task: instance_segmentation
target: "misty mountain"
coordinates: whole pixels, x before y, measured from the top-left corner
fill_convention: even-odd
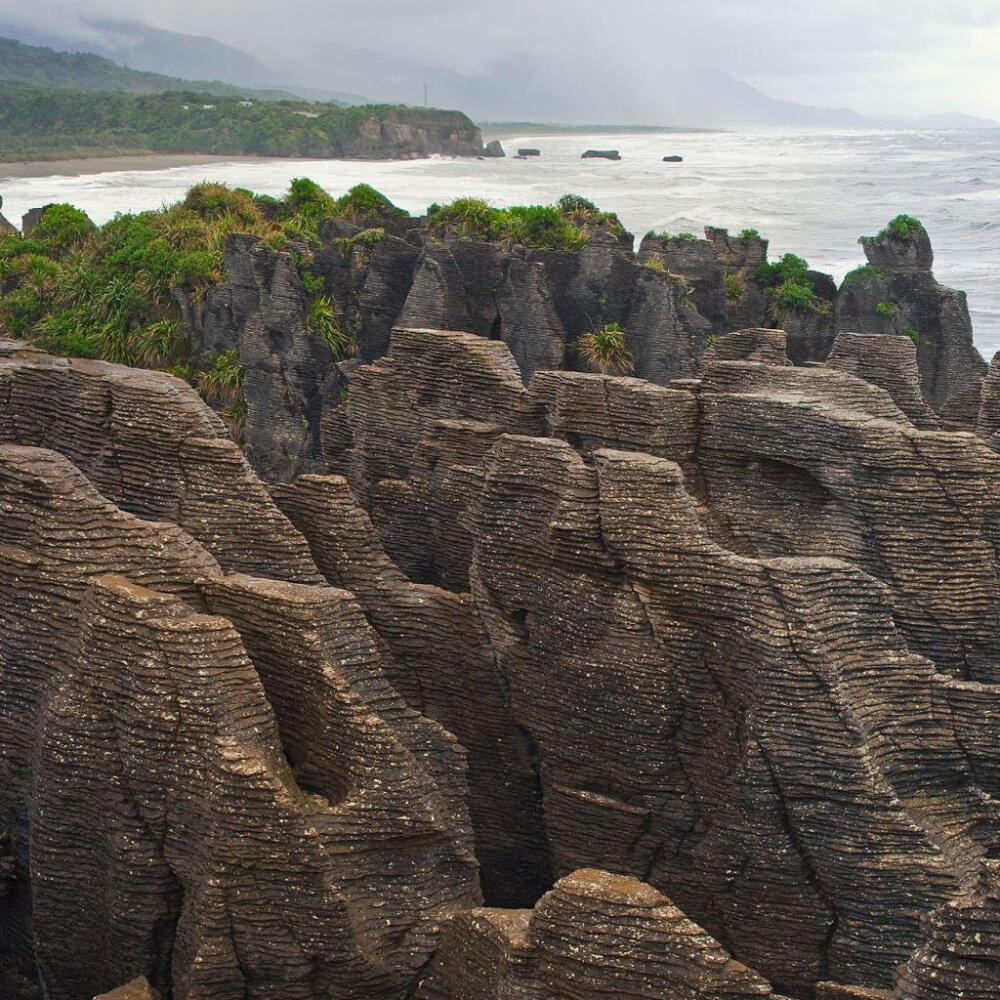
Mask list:
[[[612,61],[601,66],[600,72],[575,76],[569,92],[563,67],[517,54],[487,56],[476,71],[457,72],[416,53],[390,59],[376,51],[338,44],[325,35],[305,35],[296,46],[294,59],[273,52],[274,66],[240,49],[211,38],[158,29],[135,21],[90,19],[85,37],[61,37],[36,30],[0,27],[1,33],[66,52],[84,50],[109,59],[118,66],[117,74],[104,67],[103,76],[114,83],[95,88],[150,93],[209,76],[240,87],[269,88],[267,96],[277,96],[275,90],[312,100],[357,104],[372,100],[390,103],[422,104],[424,85],[428,84],[432,106],[458,108],[481,120],[533,120],[571,123],[624,122],[683,127],[972,128],[998,127],[1000,123],[961,114],[937,114],[918,119],[875,119],[848,108],[827,108],[778,99],[727,73],[679,66],[664,69],[655,88],[637,87],[625,63]],[[93,77],[94,68],[81,65],[71,72],[65,65],[54,74],[68,85],[94,87],[83,81]],[[161,75],[162,80],[142,79],[139,72],[123,86],[119,74],[142,70]],[[0,51],[0,79],[12,79],[9,65],[5,71]],[[52,86],[32,73],[23,82]]]
[[[207,75],[239,86],[260,88],[276,86],[272,71],[259,60],[245,52],[211,38],[167,31],[132,21],[90,19],[86,22],[98,33],[101,40],[88,50],[129,67],[187,79],[201,79]]]
[[[0,36],[0,84],[25,86],[47,90],[75,90],[137,94],[155,94],[183,90],[222,96],[252,96],[259,99],[277,100],[294,99],[295,95],[280,91],[254,90],[215,80],[186,79],[127,68],[111,60],[90,53],[59,52],[47,47],[27,44]]]
[[[911,125],[918,128],[937,129],[987,129],[1000,128],[1000,122],[990,119],[958,113],[942,113],[940,114],[928,115],[912,120]]]
[[[282,85],[274,70],[252,55],[211,38],[167,31],[132,21],[90,19],[85,22],[91,30],[85,35],[67,35],[0,22],[0,35],[17,40],[28,46],[49,49],[61,54],[81,54],[79,69],[82,81],[93,79],[108,81],[116,77],[106,66],[91,71],[84,68],[83,54],[109,61],[121,70],[118,76],[126,85],[78,83],[83,89],[117,90],[152,93],[178,88],[178,80],[189,90],[196,83],[199,90],[211,93],[251,89],[259,96],[277,99],[283,96],[301,97],[309,100],[350,104],[366,103],[366,98],[354,93],[307,86]],[[42,86],[74,85],[56,82],[74,73],[64,63],[50,81],[27,78],[21,82]],[[202,83],[206,76],[226,84],[225,91]],[[142,73],[156,75],[160,80],[140,79]]]
[[[702,71],[690,84],[675,94],[671,114],[684,123],[723,126],[821,127],[838,128],[864,127],[872,124],[871,120],[848,108],[826,108],[773,98],[757,88],[724,73],[715,71]]]

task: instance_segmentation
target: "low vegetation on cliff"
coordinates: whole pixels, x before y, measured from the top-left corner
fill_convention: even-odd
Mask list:
[[[428,211],[428,225],[432,230],[461,238],[508,242],[539,250],[574,251],[582,249],[594,233],[603,232],[618,238],[625,233],[616,215],[600,211],[591,201],[575,195],[566,195],[555,205],[516,206],[508,208],[496,208],[477,198],[461,198],[447,205],[431,205]]]
[[[81,90],[45,89],[5,84],[0,85],[0,160],[78,156],[141,152],[312,157],[387,157],[439,153],[469,156],[482,151],[479,129],[461,112],[385,105],[348,106],[300,101],[251,100],[241,96],[185,91],[152,94],[102,93]]]
[[[777,321],[785,310],[799,312],[812,311],[822,313],[829,311],[830,305],[827,301],[817,298],[813,281],[810,276],[808,262],[795,254],[787,253],[777,262],[762,261],[754,271],[754,279],[763,287],[771,302],[771,312]]]
[[[276,199],[209,183],[194,186],[182,202],[157,211],[120,215],[99,228],[71,205],[48,205],[28,237],[10,236],[0,240],[0,326],[10,335],[31,339],[52,353],[167,369],[195,384],[207,399],[238,424],[241,418],[240,377],[234,351],[215,357],[195,357],[190,349],[179,300],[199,301],[210,287],[225,280],[224,249],[231,234],[253,234],[275,249],[294,248],[313,327],[338,358],[350,355],[354,343],[318,279],[309,272],[305,250],[316,239],[319,226],[327,219],[357,219],[375,214],[406,215],[371,187],[361,184],[336,200],[308,179],[295,179],[284,199]],[[371,228],[354,239],[373,239]]]

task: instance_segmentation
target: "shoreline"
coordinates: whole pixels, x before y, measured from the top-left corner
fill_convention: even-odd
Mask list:
[[[119,171],[149,171],[217,163],[249,163],[274,159],[273,157],[246,155],[138,153],[134,154],[70,158],[65,159],[16,161],[0,162],[0,183],[6,180],[55,176],[81,176]]]

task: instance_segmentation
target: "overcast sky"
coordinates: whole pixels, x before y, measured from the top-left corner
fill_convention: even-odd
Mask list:
[[[51,0],[29,5],[20,0],[0,0],[3,21],[25,22],[62,33],[87,32],[80,20],[88,16],[133,19],[174,31],[211,36],[255,55],[291,83],[356,91],[376,98],[417,101],[416,80],[427,76],[433,93],[522,109],[524,118],[561,114],[568,120],[656,120],[695,67],[723,71],[762,88],[773,96],[828,107],[848,106],[872,115],[915,115],[949,110],[1000,118],[1000,0],[616,0],[239,0]]]

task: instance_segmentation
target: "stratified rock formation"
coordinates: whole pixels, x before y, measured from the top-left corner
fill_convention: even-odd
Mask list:
[[[442,917],[480,901],[468,816],[465,753],[453,737],[406,706],[386,679],[399,672],[350,594],[320,586],[224,574],[207,550],[176,525],[139,519],[115,506],[63,455],[51,449],[0,445],[0,714],[2,718],[0,826],[10,834],[14,877],[0,914],[4,956],[37,973],[49,998],[93,996],[140,974],[175,997],[268,996],[403,996],[434,948]],[[191,391],[147,397],[164,427],[200,406]],[[173,380],[96,366],[112,382],[135,375],[173,389]],[[69,392],[62,413],[67,425],[87,416],[86,401],[74,410]],[[185,500],[196,507],[211,501],[191,482]],[[243,493],[263,488],[247,471]],[[4,372],[18,377],[20,362],[6,362]]]
[[[591,996],[712,998],[722,996],[742,999],[775,997],[772,988],[760,976],[733,960],[716,940],[682,914],[666,897],[635,879],[594,870],[580,870],[560,880],[530,911],[474,910],[452,920],[434,963],[416,995],[419,1000],[471,1000],[475,998],[517,998],[521,1000],[566,1000]]]
[[[911,417],[926,404],[920,426],[933,426],[936,412],[949,427],[976,428],[985,364],[974,349],[964,296],[934,282],[929,239],[921,226],[913,243],[888,236],[864,241],[867,254],[879,262],[851,273],[838,291],[832,279],[788,254],[779,264],[767,263],[768,242],[751,230],[736,236],[708,226],[704,238],[647,234],[634,254],[631,235],[595,209],[575,218],[587,231],[580,249],[541,249],[451,232],[421,220],[373,209],[370,216],[324,222],[318,249],[279,253],[252,237],[232,236],[225,253],[228,280],[195,302],[178,293],[194,349],[210,356],[235,348],[243,370],[246,413],[241,436],[253,468],[267,480],[286,482],[303,473],[325,473],[321,425],[343,397],[349,372],[314,328],[300,272],[303,253],[336,311],[341,328],[354,332],[359,360],[369,364],[388,353],[392,327],[458,330],[506,344],[524,381],[544,370],[586,370],[587,362],[576,346],[582,336],[616,323],[624,332],[632,374],[660,385],[697,374],[707,351],[717,356],[716,340],[739,330],[783,329],[787,359],[796,364],[826,361],[839,334],[889,334],[915,342],[920,399],[907,399],[903,408]],[[849,341],[843,339],[836,363],[881,385],[875,367],[905,368],[903,358],[876,360],[859,347],[856,361],[847,361]],[[791,299],[780,275],[790,258],[795,269]],[[882,353],[905,353],[910,348],[883,344]]]
[[[848,276],[837,297],[836,306],[837,330],[861,333],[906,333],[915,340],[923,394],[929,403],[939,410],[985,374],[985,364],[975,348],[965,293],[939,285],[932,274],[933,256],[929,236],[918,223],[909,227],[905,236],[894,235],[891,226],[878,236],[861,240],[869,265]]]
[[[361,357],[340,363],[312,327],[297,260],[242,237],[229,244],[230,282],[184,307],[205,351],[236,350],[245,368],[248,461],[192,388],[168,375],[50,356],[0,340],[0,996],[77,1000],[101,995],[182,1000],[587,1000],[606,998],[869,1000],[997,999],[1000,981],[1000,368],[984,374],[952,325],[931,356],[901,330],[838,330],[834,317],[859,307],[858,276],[837,293],[793,259],[781,265],[810,285],[813,307],[792,329],[773,328],[781,285],[767,284],[766,244],[753,234],[645,240],[639,259],[609,230],[574,251],[537,250],[434,232],[387,212],[379,232],[332,220],[309,264],[363,338]],[[866,246],[879,280],[948,311],[949,293],[932,283],[929,241],[897,222]],[[636,377],[579,370],[578,339],[601,328],[624,334]]]

